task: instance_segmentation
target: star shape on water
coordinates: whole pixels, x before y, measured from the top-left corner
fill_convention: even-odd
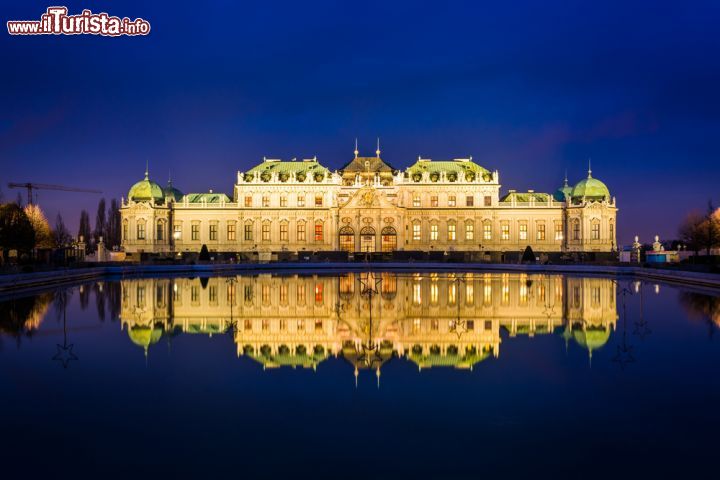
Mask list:
[[[616,354],[613,358],[612,361],[619,364],[622,370],[628,364],[636,362],[633,355],[633,346],[622,345],[618,345]]]
[[[465,320],[456,320],[451,323],[450,331],[456,333],[459,340],[463,334],[467,332],[467,325]]]
[[[635,322],[635,328],[633,334],[638,336],[641,340],[652,333],[651,329],[648,326],[648,322],[644,320],[640,320],[642,321]]]
[[[79,359],[73,352],[74,344],[65,344],[63,345],[57,344],[57,353],[52,358],[53,361],[58,361],[62,364],[63,368],[67,368],[70,361]]]

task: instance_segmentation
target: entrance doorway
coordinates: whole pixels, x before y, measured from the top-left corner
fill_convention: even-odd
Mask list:
[[[361,252],[369,253],[375,252],[375,237],[376,233],[374,229],[368,226],[363,228],[360,232],[361,242]]]
[[[382,252],[391,252],[397,249],[397,234],[395,228],[390,226],[387,226],[382,229],[381,234],[381,248]]]
[[[339,242],[340,250],[348,252],[355,252],[355,236],[354,231],[350,226],[345,226],[340,229],[339,234]]]

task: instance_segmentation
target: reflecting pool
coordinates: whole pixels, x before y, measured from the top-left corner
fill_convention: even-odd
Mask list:
[[[113,279],[0,300],[0,403],[4,408],[0,448],[5,472],[67,476],[236,475],[271,477],[279,475],[426,478],[578,474],[592,476],[707,473],[713,467],[720,424],[720,335],[720,299],[712,293],[627,279],[528,274],[423,272],[419,273],[365,272],[336,275],[272,275]]]

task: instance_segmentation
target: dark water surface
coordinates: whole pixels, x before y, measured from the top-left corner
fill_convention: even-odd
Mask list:
[[[534,475],[541,476],[621,477],[678,474],[715,476],[720,435],[720,298],[668,285],[604,278],[509,274],[381,273],[332,276],[268,276],[192,278],[139,278],[91,283],[0,301],[0,404],[3,409],[0,446],[3,476],[108,477],[214,477],[222,474],[253,478],[306,477],[438,478]]]

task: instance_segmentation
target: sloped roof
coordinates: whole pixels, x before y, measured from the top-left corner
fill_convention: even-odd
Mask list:
[[[226,194],[222,193],[189,193],[184,196],[183,200],[187,199],[188,203],[201,203],[204,201],[207,203],[221,203],[223,199],[227,203],[231,202],[230,198]]]
[[[411,179],[416,175],[421,175],[426,172],[430,174],[439,174],[443,172],[447,175],[454,174],[459,178],[460,172],[464,172],[466,178],[470,177],[481,176],[487,180],[490,178],[490,171],[468,159],[444,160],[439,161],[427,159],[420,159],[410,166],[407,171]]]
[[[340,171],[344,173],[360,173],[369,171],[375,173],[381,173],[386,172],[391,173],[397,169],[395,169],[380,158],[378,157],[355,157],[342,167]],[[368,166],[365,162],[369,162]]]

